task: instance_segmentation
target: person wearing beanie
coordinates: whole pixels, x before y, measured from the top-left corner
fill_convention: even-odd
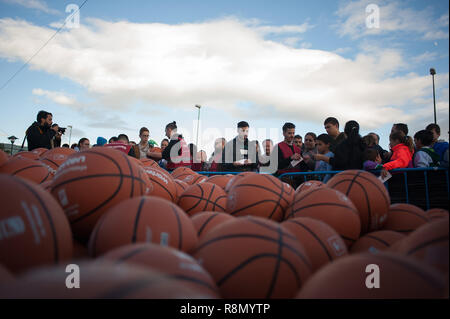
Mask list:
[[[107,142],[106,138],[102,137],[99,137],[98,136],[97,141],[96,145],[99,146],[103,146],[108,143]]]

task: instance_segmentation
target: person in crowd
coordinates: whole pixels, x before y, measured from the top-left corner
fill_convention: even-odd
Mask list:
[[[162,158],[162,153],[166,148],[169,144],[169,140],[167,139],[163,139],[161,142],[161,158],[158,162],[158,164],[161,168],[166,169],[167,169],[167,162],[166,160]]]
[[[332,117],[328,117],[324,122],[324,126],[326,131],[328,135],[333,138],[333,142],[330,149],[331,152],[335,152],[335,148],[343,141],[346,139],[345,133],[341,133],[340,130],[340,126],[339,122],[336,118]],[[306,136],[305,138],[305,143],[306,141]]]
[[[177,132],[177,126],[175,121],[166,125],[165,134],[170,140],[168,145],[161,154],[163,159],[167,160],[167,170],[171,172],[172,171],[179,167],[191,167],[192,165],[189,148],[187,144],[182,135]]]
[[[62,147],[65,148],[70,148],[70,145],[68,144],[63,144]]]
[[[384,163],[388,160],[389,152],[383,149],[379,144],[380,140],[380,136],[377,134],[372,132],[372,133],[367,134],[370,135],[375,139],[375,145],[371,146],[377,150],[382,160],[382,163]]]
[[[136,154],[135,149],[129,142],[129,137],[125,134],[121,134],[117,137],[117,141],[110,143],[105,145],[105,147],[116,149],[123,152],[128,155],[136,158]]]
[[[99,147],[101,147],[107,144],[107,140],[103,137],[98,137],[97,140],[96,146]]]
[[[302,136],[298,135],[297,134],[294,138],[294,144],[303,151],[304,150],[303,146],[304,148],[303,140]]]
[[[435,167],[439,167],[440,163],[441,156],[432,148],[433,140],[433,133],[429,130],[421,130],[414,135],[414,140],[416,148],[416,151],[413,156],[413,166],[416,168]]]
[[[332,138],[327,134],[322,134],[317,137],[317,146],[318,154],[324,155],[328,158],[333,158],[334,156],[333,152],[330,151],[330,147],[333,142]],[[325,161],[320,160],[316,162],[315,171],[322,171],[322,172],[326,171],[330,171],[332,170],[332,166],[328,163]],[[322,182],[326,184],[331,177],[331,174],[326,174],[323,178]]]
[[[79,144],[75,143],[71,145],[70,148],[76,150],[74,151],[79,151],[78,145]]]
[[[223,150],[226,144],[226,139],[224,138],[219,138],[215,140],[214,147],[214,151],[211,156],[208,162],[208,170],[214,172],[218,172],[222,171],[222,162]]]
[[[115,137],[112,137],[109,139],[108,144],[111,144],[118,141],[118,137],[114,136]]]
[[[317,142],[317,137],[315,133],[310,132],[305,135],[304,151],[303,149],[302,155],[310,171],[314,171],[316,163],[315,159],[315,155],[318,154],[316,142]]]
[[[375,148],[366,148],[364,152],[364,158],[363,169],[368,171],[373,170],[379,170],[383,168],[382,164],[382,160],[380,155],[377,149]]]
[[[137,148],[138,152],[137,157],[139,159],[143,159],[147,158],[148,153],[150,149],[149,140],[149,131],[146,127],[142,127],[139,132],[140,141]]]
[[[262,144],[263,152],[258,152],[259,154],[259,159],[260,167],[269,167],[270,165],[270,160],[272,152],[272,151],[274,147],[273,141],[271,139],[267,139],[262,142]]]
[[[164,151],[167,146],[169,145],[169,140],[166,138],[162,140],[161,143],[161,151]]]
[[[89,150],[90,146],[90,142],[89,139],[85,138],[83,138],[79,140],[78,144],[78,148],[80,152],[84,151]]]
[[[440,126],[436,124],[431,124],[426,127],[426,130],[432,131],[433,137],[432,147],[436,153],[440,156],[440,161],[444,161],[444,156],[446,152],[449,148],[449,143],[443,140],[439,140],[439,139],[441,132]]]
[[[36,121],[26,130],[26,138],[28,146],[28,151],[33,151],[34,149],[41,148],[52,149],[52,142],[53,138],[58,134],[59,128],[57,125],[52,128],[52,114],[48,112],[44,111],[40,111],[37,115]]]
[[[250,125],[244,121],[238,123],[237,128],[238,135],[226,144],[223,152],[222,161],[222,166],[224,171],[240,172],[253,171],[257,171],[258,167],[258,155],[255,141],[249,141],[248,137]]]
[[[399,130],[395,130],[390,136],[390,147],[392,151],[392,155],[389,162],[383,165],[383,168],[381,174],[382,177],[386,177],[389,170],[404,168],[413,168],[412,159],[414,152],[414,145],[411,138],[406,135],[404,131]]]
[[[373,135],[369,134],[365,136],[362,139],[364,143],[366,148],[375,148],[376,144],[376,140]]]

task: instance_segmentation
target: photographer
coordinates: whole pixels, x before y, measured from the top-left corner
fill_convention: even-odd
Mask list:
[[[57,134],[60,128],[56,125],[52,127],[52,114],[45,111],[40,111],[37,116],[37,121],[32,124],[26,131],[26,137],[28,145],[28,152],[38,148],[43,148],[52,149],[52,140]]]

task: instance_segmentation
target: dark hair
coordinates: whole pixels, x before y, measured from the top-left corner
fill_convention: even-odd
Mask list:
[[[367,134],[370,135],[375,135],[377,137],[378,141],[378,144],[380,140],[380,136],[376,133],[372,132],[372,133]]]
[[[142,127],[139,132],[139,136],[140,136],[144,133],[142,132],[149,132],[149,131],[146,127]]]
[[[273,145],[273,141],[270,139],[265,139],[262,143],[262,144],[266,142],[271,142],[269,143]]]
[[[406,124],[400,123],[396,123],[398,124],[394,124],[394,127],[399,131],[403,132],[405,136],[407,136],[409,132],[408,125]]]
[[[351,144],[356,144],[360,143],[362,138],[361,137],[359,134],[359,130],[360,128],[359,123],[353,120],[347,122],[345,126],[344,133],[346,134],[347,138]]]
[[[308,135],[312,137],[313,137],[314,140],[317,140],[317,135],[315,134],[316,133],[310,132],[306,134],[305,135],[305,140],[307,135],[308,137]]]
[[[191,143],[189,144],[188,145],[190,153],[191,160],[194,160],[195,162],[196,157],[195,157],[197,153],[197,146],[195,144]]]
[[[176,130],[177,128],[176,122],[174,121],[166,125],[166,129]]]
[[[298,135],[297,135],[293,138],[295,139],[299,139],[303,140],[302,136]]]
[[[108,142],[111,143],[119,141],[118,140],[118,138],[116,137],[111,137]]]
[[[319,140],[328,145],[332,144],[333,140],[328,134],[322,134],[317,137],[317,140]]]
[[[379,153],[377,149],[368,147],[364,152],[364,161],[370,160],[371,161],[375,161],[377,156],[379,155]]]
[[[118,136],[118,140],[126,140],[127,142],[128,143],[129,143],[129,139],[127,135],[125,134],[121,134]]]
[[[423,146],[430,146],[433,142],[433,132],[432,134],[431,130],[421,130],[414,135],[414,138],[420,141]]]
[[[441,132],[440,127],[439,125],[432,123],[434,124],[429,124],[426,128],[426,130],[430,131],[435,130],[435,131],[439,136]]]
[[[394,141],[398,141],[401,143],[402,143],[408,147],[411,153],[413,153],[414,149],[414,144],[413,139],[409,136],[404,135],[404,132],[402,131],[398,131],[393,133],[392,133],[389,138]]]
[[[62,147],[65,148],[70,148],[70,145],[68,144],[63,144]]]
[[[71,145],[71,149],[73,149],[79,145],[75,143]]]
[[[165,141],[169,143],[171,142],[169,140],[165,138],[165,140],[164,138],[161,142],[161,144]]]
[[[88,140],[88,138],[81,138],[78,143],[77,146],[80,147],[82,143]]]
[[[237,127],[240,128],[250,127],[248,123],[244,121],[242,121],[238,123]]]
[[[49,113],[45,111],[41,110],[37,115],[37,122],[40,123],[41,121],[41,119],[46,119]]]
[[[337,125],[339,128],[339,122],[336,118],[332,117],[330,117],[326,119],[324,123],[325,127],[328,124]]]
[[[366,144],[366,146],[370,147],[376,144],[376,141],[374,137],[372,137],[374,136],[370,134],[368,135],[367,135],[362,138],[364,143]]]
[[[288,123],[290,122],[286,123],[285,123],[283,127],[283,132],[285,132],[290,129],[294,129],[297,127],[292,123]]]

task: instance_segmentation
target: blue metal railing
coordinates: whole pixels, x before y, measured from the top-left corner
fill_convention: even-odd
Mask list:
[[[431,208],[430,201],[431,196],[429,183],[430,179],[429,173],[434,172],[441,172],[445,173],[445,179],[447,191],[447,201],[450,196],[449,169],[447,168],[407,168],[403,169],[396,169],[389,172],[394,176],[401,174],[403,175],[404,193],[406,203],[411,203],[409,181],[408,174],[423,172],[425,191],[425,201],[426,209]],[[315,171],[313,172],[302,172],[286,173],[279,176],[277,178],[300,176],[302,176],[304,181],[311,180],[322,180],[324,176],[329,174],[333,176],[343,171]],[[229,175],[227,174],[235,175],[241,172],[197,172],[200,174],[208,176],[215,175]],[[386,188],[390,191],[389,180],[385,184]],[[379,174],[381,171],[370,171],[375,174]]]

